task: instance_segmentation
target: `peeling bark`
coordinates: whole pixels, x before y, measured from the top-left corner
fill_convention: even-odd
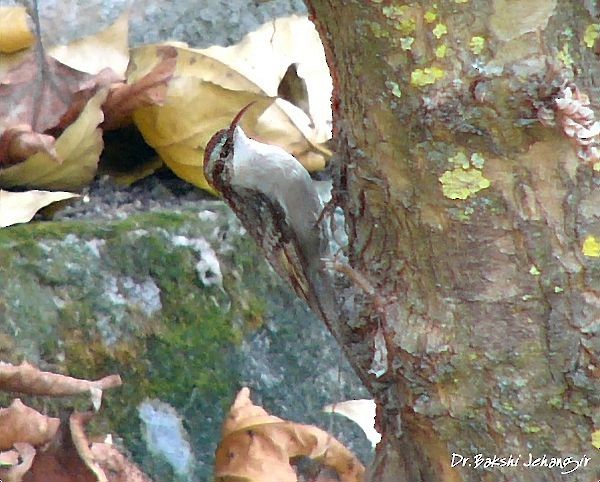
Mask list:
[[[349,238],[348,259],[353,270],[375,288],[373,294],[354,286],[356,310],[361,316],[344,329],[344,345],[378,403],[378,422],[383,435],[369,479],[376,481],[503,481],[600,480],[600,456],[592,444],[592,434],[600,428],[600,248],[600,189],[593,157],[585,156],[587,138],[570,133],[558,118],[556,100],[571,87],[598,99],[596,45],[595,14],[579,2],[538,0],[525,2],[498,0],[396,2],[312,0],[306,2],[324,43],[334,82],[335,202],[344,210]],[[533,457],[591,459],[566,476],[557,468],[526,466],[531,453]],[[387,371],[378,378],[372,369],[377,334],[384,334]],[[488,457],[514,457],[516,467],[476,467],[476,453]],[[470,466],[452,468],[453,454],[469,457]]]

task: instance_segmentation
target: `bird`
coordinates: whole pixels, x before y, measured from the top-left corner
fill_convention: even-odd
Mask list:
[[[203,169],[208,182],[223,198],[235,213],[248,233],[254,238],[277,274],[288,282],[299,297],[332,329],[331,321],[338,309],[333,283],[326,262],[329,256],[329,245],[324,224],[321,218],[323,206],[309,173],[297,159],[280,147],[260,142],[247,136],[239,124],[243,116],[252,104],[248,104],[234,117],[229,127],[218,131],[212,136],[205,149]]]

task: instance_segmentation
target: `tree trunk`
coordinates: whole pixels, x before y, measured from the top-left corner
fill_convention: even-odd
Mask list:
[[[312,0],[306,2],[322,38],[334,81],[334,202],[344,210],[349,238],[348,255],[356,291],[363,291],[360,321],[345,329],[343,342],[378,404],[377,422],[383,435],[370,476],[372,481],[587,481],[600,479],[600,454],[592,444],[592,434],[600,435],[600,196],[594,114],[586,105],[585,94],[596,100],[599,88],[593,81],[598,71],[596,40],[600,31],[591,2],[548,0],[425,0],[418,2]],[[529,465],[530,457],[547,459]]]

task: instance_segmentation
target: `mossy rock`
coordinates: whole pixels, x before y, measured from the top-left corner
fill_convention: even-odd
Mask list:
[[[207,202],[203,211],[159,212],[141,214],[121,220],[73,220],[57,222],[35,222],[0,230],[0,355],[3,360],[15,363],[25,360],[46,370],[92,380],[116,372],[123,378],[124,386],[105,392],[102,410],[89,431],[116,434],[139,463],[158,480],[207,480],[211,474],[213,452],[219,439],[220,424],[238,388],[250,384],[258,402],[262,402],[277,415],[313,422],[325,419],[317,413],[320,406],[337,398],[357,396],[361,386],[345,363],[342,368],[344,381],[339,387],[328,373],[339,364],[339,349],[322,326],[278,279],[229,211],[221,202]],[[161,457],[149,452],[149,443],[139,417],[139,406],[145,399],[166,402],[181,417],[195,462],[179,473]],[[25,399],[27,403],[51,413],[66,407],[87,408],[90,402],[85,396],[70,400]],[[315,405],[307,415],[307,398]],[[327,346],[328,356],[323,356],[323,345]]]

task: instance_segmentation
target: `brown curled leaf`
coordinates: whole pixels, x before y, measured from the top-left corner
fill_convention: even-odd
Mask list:
[[[33,464],[36,451],[29,443],[18,442],[14,444],[16,451],[18,454],[17,462],[9,467],[0,467],[0,479],[4,482],[20,482],[29,471]]]
[[[57,431],[60,423],[59,419],[46,416],[23,404],[20,399],[15,399],[8,408],[0,408],[0,450],[9,450],[15,443],[24,442],[37,446],[44,444],[53,438]]]
[[[93,416],[93,412],[73,412],[69,418],[69,426],[73,443],[81,459],[89,470],[93,473],[98,482],[108,482],[106,475],[100,466],[96,462],[93,454],[90,448],[88,439],[84,429],[85,426]]]
[[[1,130],[17,124],[27,124],[32,126],[32,130],[42,133],[58,128],[65,128],[67,121],[65,117],[76,118],[87,101],[103,86],[107,86],[121,79],[110,70],[106,69],[96,75],[92,75],[77,71],[49,57],[45,58],[46,68],[44,75],[40,75],[37,57],[32,53],[25,58],[23,62],[0,79],[0,96],[3,100],[0,104],[0,118],[2,122]]]
[[[105,120],[102,126],[105,130],[116,129],[132,122],[131,115],[137,108],[153,105],[162,105],[166,97],[169,82],[174,74],[177,61],[177,52],[174,47],[164,46],[157,50],[157,55],[163,59],[153,67],[151,71],[131,84],[117,84],[112,87],[108,97],[103,106]]]
[[[0,136],[0,167],[6,167],[23,161],[34,154],[40,151],[44,152],[53,160],[57,163],[60,162],[55,149],[55,138],[49,135],[37,133],[32,131],[31,126],[24,124],[20,124],[7,128]]]
[[[250,482],[298,482],[291,460],[302,456],[317,460],[336,471],[341,482],[361,482],[365,469],[355,456],[331,435],[317,427],[289,422],[270,415],[265,410],[251,402],[249,388],[243,388],[238,394],[223,428],[223,437],[216,451],[215,476],[218,481],[238,479]]]
[[[0,390],[4,391],[15,392],[33,395],[40,395],[57,397],[66,396],[88,392],[94,389],[98,389],[103,390],[120,386],[122,382],[119,375],[110,375],[99,380],[93,381],[84,380],[49,372],[42,371],[25,362],[17,366],[6,363],[0,363]]]
[[[113,446],[106,443],[92,443],[91,450],[95,460],[107,475],[110,482],[151,482],[151,479],[140,470],[137,465],[130,461]]]
[[[15,449],[5,451],[0,453],[0,467],[4,467],[18,464],[19,458],[19,452]]]

